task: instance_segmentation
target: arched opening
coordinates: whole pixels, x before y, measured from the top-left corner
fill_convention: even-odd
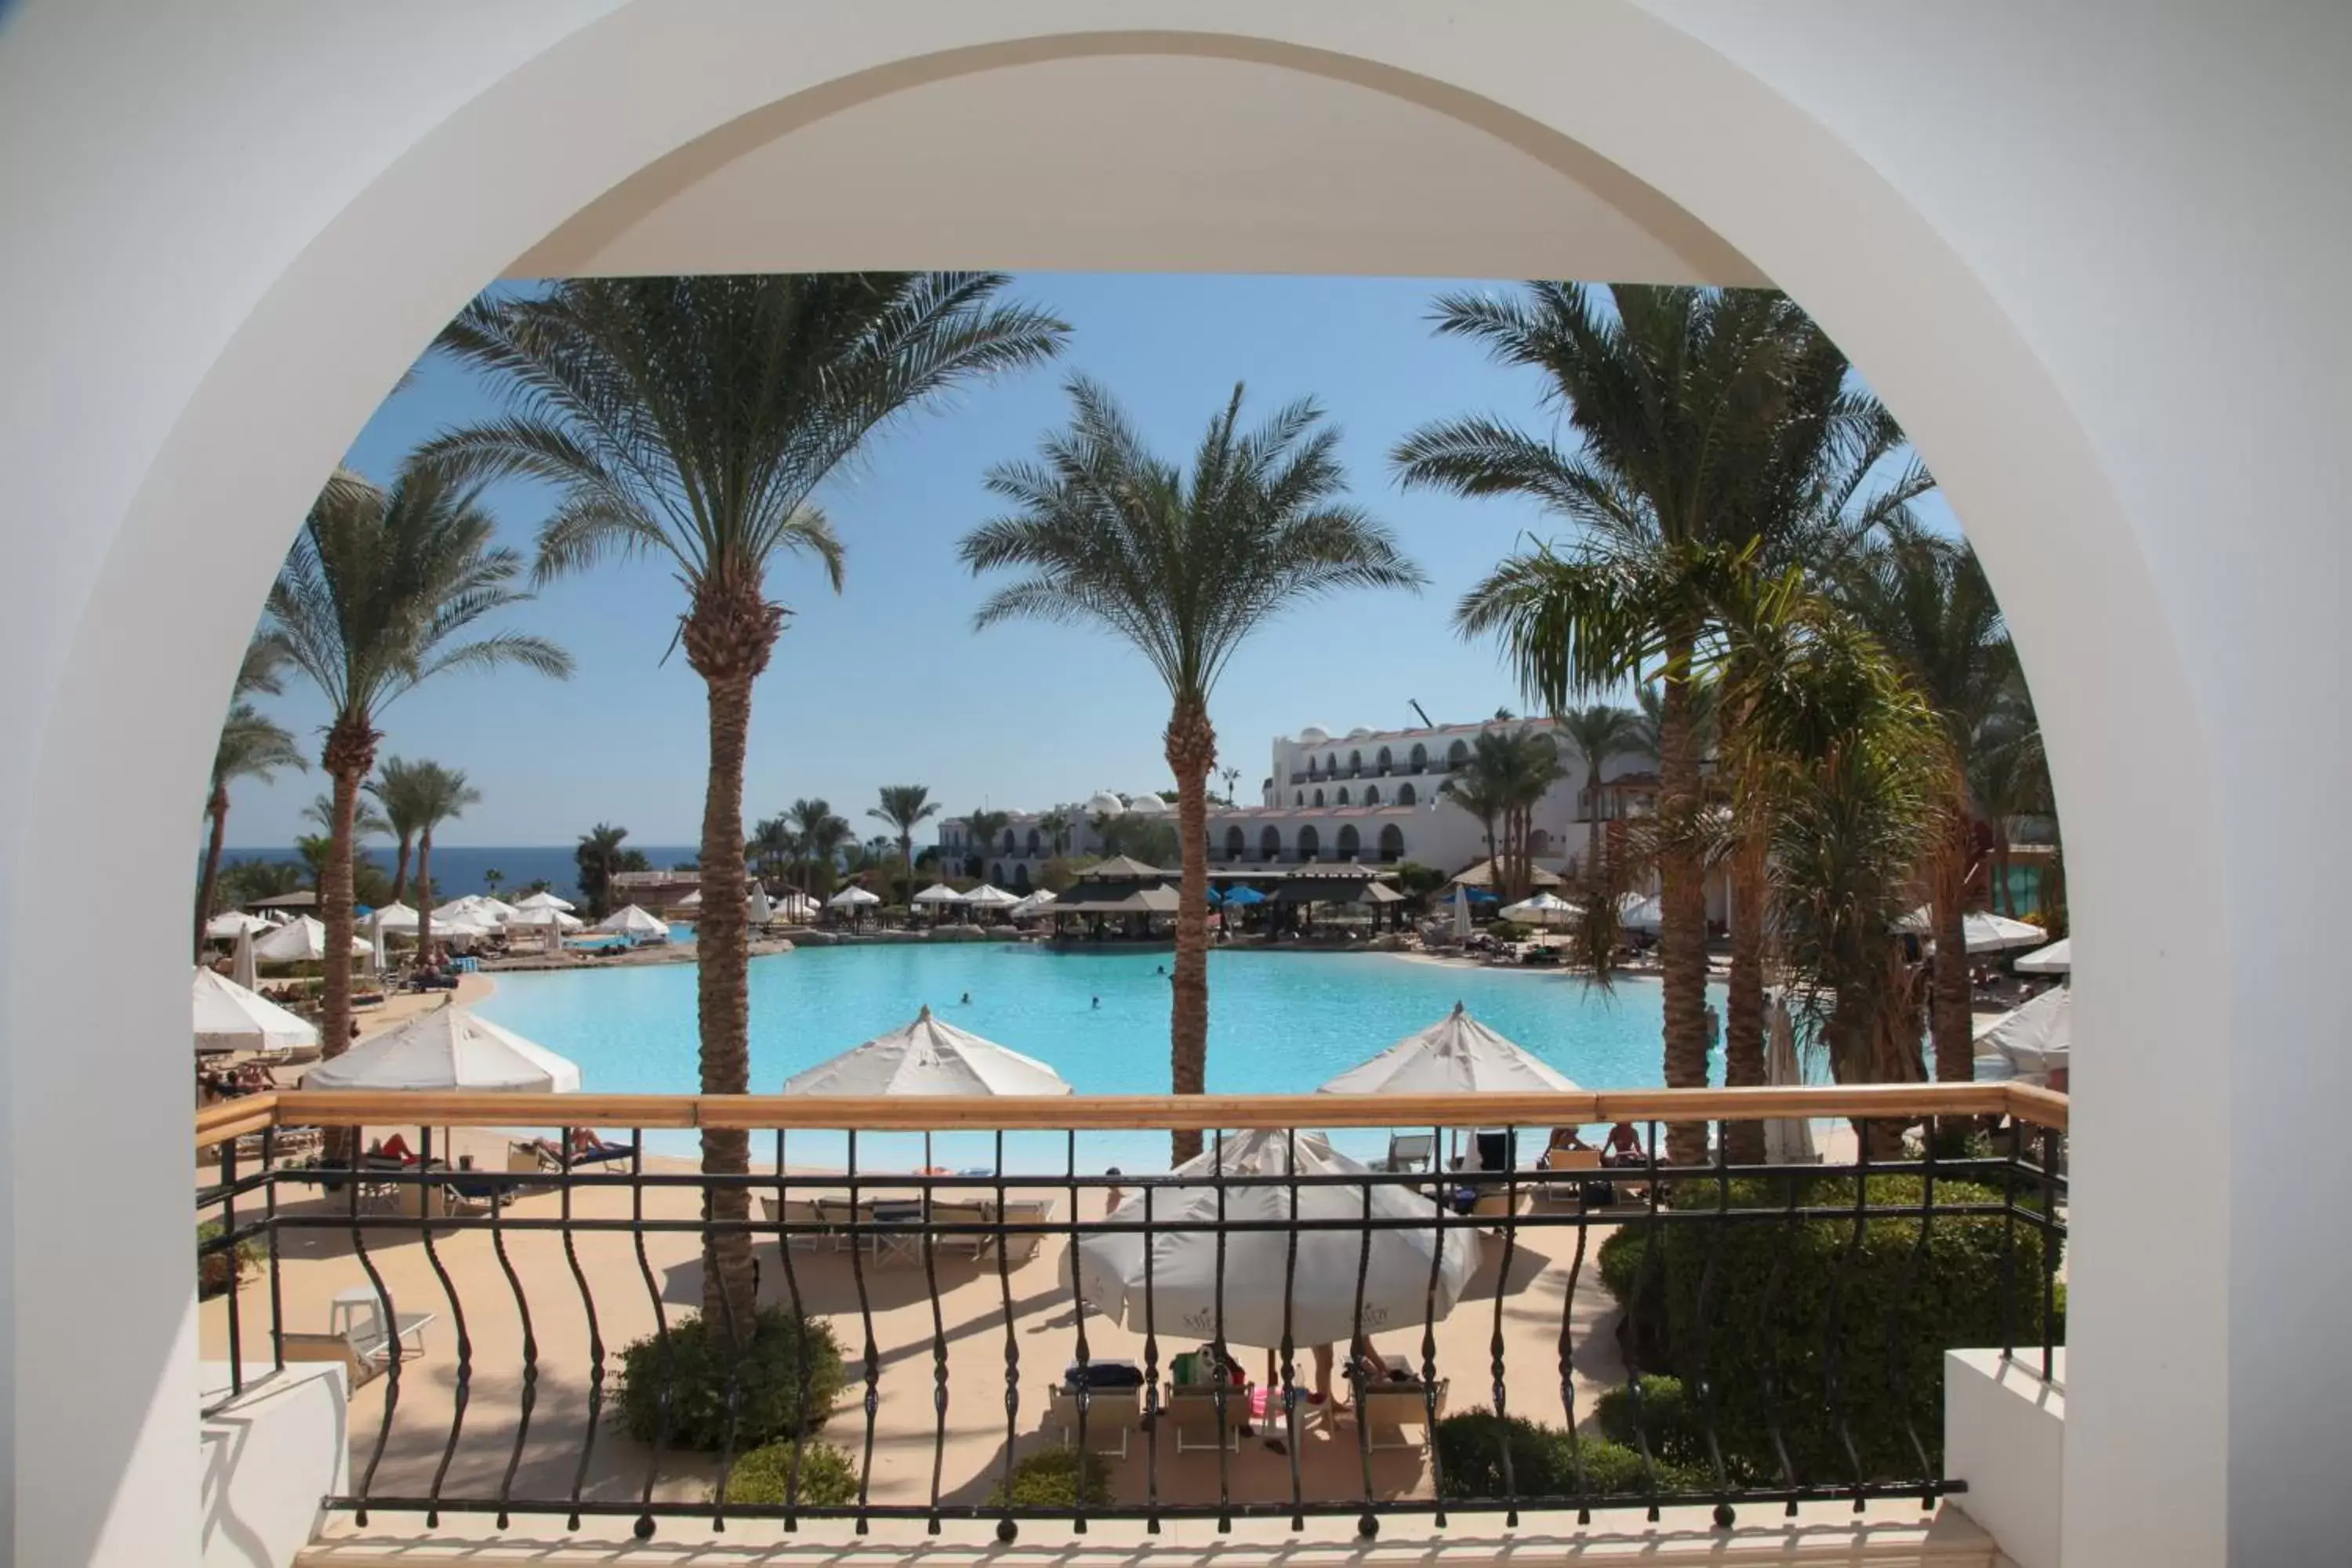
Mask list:
[[[1428,762],[1428,751],[1425,743],[1416,742],[1411,749],[1409,763],[1412,772],[1417,774],[1425,771]]]
[[[1398,786],[1397,804],[1409,806],[1417,804],[1417,791],[1413,784],[1408,782]]]
[[[1269,826],[1262,829],[1259,841],[1260,856],[1265,862],[1273,863],[1279,860],[1282,853],[1282,841],[1279,828]]]
[[[1043,853],[1044,844],[1043,837],[1038,829],[1031,828],[1026,835],[1025,845],[1025,855],[1031,858],[1039,858]]]
[[[1534,828],[1528,834],[1528,854],[1535,856],[1549,855],[1552,851],[1553,837],[1549,831],[1542,828]]]
[[[1312,793],[1312,805],[1318,808],[1324,806],[1326,803],[1325,795],[1323,789],[1318,788]]]
[[[1002,842],[1003,852],[1007,855],[1014,855],[1018,853],[1017,840],[1014,831],[1008,827],[1003,833]]]
[[[991,865],[988,880],[993,885],[1001,886],[1006,881],[1006,874],[1003,863],[1000,861]]]
[[[1355,825],[1348,824],[1340,828],[1336,838],[1336,856],[1343,861],[1351,861],[1359,858],[1360,853],[1360,836]]]
[[[1446,766],[1449,771],[1458,770],[1466,763],[1469,753],[1469,747],[1464,740],[1456,739],[1448,745],[1446,755]]]
[[[1032,890],[1033,885],[1028,867],[1025,862],[1017,864],[1013,868],[1009,887],[1011,890],[1024,893]]]
[[[1404,853],[1404,838],[1401,828],[1392,823],[1383,826],[1379,837],[1379,850],[1381,861],[1391,863],[1402,859]]]
[[[1310,862],[1316,858],[1319,849],[1319,836],[1313,825],[1305,825],[1299,828],[1297,839],[1297,853],[1299,862]]]
[[[1245,856],[1246,839],[1244,828],[1237,825],[1229,826],[1224,836],[1224,858],[1229,861],[1237,862],[1242,860]]]
[[[1335,796],[1335,804],[1339,806],[1346,806],[1350,804],[1349,792],[1348,786],[1342,785],[1338,788]]]
[[[1317,780],[1318,776],[1317,759],[1311,754],[1307,758],[1306,775],[1307,780],[1311,783]]]
[[[1360,776],[1362,770],[1362,754],[1360,750],[1350,750],[1348,764],[1349,776],[1353,777]]]
[[[1307,804],[1304,791],[1294,791],[1294,806],[1302,807]]]
[[[1378,785],[1367,785],[1364,790],[1363,801],[1366,805],[1376,806],[1381,804],[1381,793]]]
[[[1382,745],[1378,751],[1376,760],[1377,771],[1384,776],[1390,772],[1392,766],[1392,755],[1391,748]]]

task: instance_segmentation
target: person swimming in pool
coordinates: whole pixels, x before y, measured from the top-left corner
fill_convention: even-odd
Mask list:
[[[1092,998],[1091,1005],[1094,1010],[1099,1010],[1100,1005],[1100,998],[1098,994],[1095,994]]]
[[[961,1005],[970,1005],[971,999],[971,994],[967,991],[962,994],[961,997]]]

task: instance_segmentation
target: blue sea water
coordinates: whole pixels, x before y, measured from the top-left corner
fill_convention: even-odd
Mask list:
[[[751,1084],[772,1093],[789,1075],[908,1022],[925,1003],[953,1024],[1050,1063],[1081,1093],[1162,1093],[1168,1089],[1169,952],[1057,953],[1011,944],[955,943],[813,948],[751,961],[750,971]],[[1588,1088],[1648,1087],[1661,1083],[1661,991],[1654,980],[1625,979],[1605,994],[1561,973],[1475,969],[1379,954],[1221,952],[1212,953],[1208,1089],[1214,1093],[1301,1093],[1440,1018],[1460,999],[1475,1016]],[[694,967],[678,963],[583,973],[501,973],[482,1014],[577,1061],[590,1091],[691,1093],[698,1087]],[[1077,1150],[1080,1170],[1166,1168],[1166,1135],[1083,1134]],[[1008,1134],[1008,1169],[1061,1170],[1069,1152],[1059,1135]],[[941,1131],[935,1163],[960,1170],[990,1163],[993,1135]],[[917,1136],[861,1138],[860,1163],[905,1170],[920,1150]],[[793,1133],[786,1155],[793,1164],[839,1166],[846,1145],[838,1135]],[[1341,1148],[1377,1153],[1386,1149],[1383,1131],[1339,1133]],[[652,1139],[664,1152],[692,1150],[689,1132]]]
[[[483,873],[493,868],[502,873],[500,889],[509,897],[537,879],[546,879],[560,896],[576,897],[577,869],[571,845],[519,847],[436,846],[433,851],[432,876],[443,900],[489,890]],[[657,869],[697,858],[693,846],[638,845],[633,842],[626,847],[641,850]],[[299,862],[299,854],[289,847],[227,849],[224,858]],[[371,844],[365,852],[388,876],[394,869],[397,852],[391,847]]]

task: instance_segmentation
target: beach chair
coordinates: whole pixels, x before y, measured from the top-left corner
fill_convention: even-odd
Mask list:
[[[355,1389],[388,1366],[396,1340],[403,1360],[417,1359],[425,1352],[422,1331],[436,1319],[432,1312],[398,1313],[394,1332],[386,1334],[379,1312],[358,1312],[340,1332],[286,1331],[279,1336],[283,1356],[289,1363],[341,1363],[345,1366],[348,1389]]]
[[[1003,1205],[1001,1218],[1008,1225],[1042,1225],[1051,1220],[1056,1205],[1054,1200],[1048,1199],[1008,1199]],[[1003,1238],[1007,1258],[1013,1262],[1022,1262],[1033,1258],[1042,1247],[1045,1239],[1042,1232],[1007,1234]]]
[[[1126,1459],[1131,1436],[1142,1429],[1141,1387],[1094,1388],[1082,1394],[1057,1382],[1047,1389],[1046,1427],[1058,1431],[1061,1447],[1072,1447],[1079,1438],[1081,1398],[1085,1403],[1085,1435],[1089,1449],[1096,1454]]]
[[[1402,1134],[1392,1133],[1381,1169],[1391,1173],[1429,1171],[1435,1156],[1435,1133],[1421,1132]]]
[[[1224,1388],[1224,1414],[1221,1422],[1218,1414],[1218,1385],[1212,1384],[1167,1384],[1165,1409],[1175,1432],[1177,1452],[1209,1451],[1223,1447],[1237,1451],[1239,1436],[1250,1426],[1255,1391],[1254,1384],[1227,1384]]]
[[[1555,1148],[1547,1151],[1538,1163],[1538,1173],[1532,1179],[1537,1196],[1547,1203],[1581,1205],[1587,1184],[1606,1183],[1601,1152],[1593,1149]]]
[[[768,1223],[793,1226],[827,1226],[828,1221],[817,1200],[811,1198],[787,1198],[780,1204],[776,1198],[761,1195],[759,1201],[763,1215]],[[784,1239],[786,1245],[799,1250],[812,1250],[829,1244],[837,1251],[841,1238],[827,1231],[796,1230],[786,1233]]]
[[[940,1226],[981,1226],[992,1225],[996,1219],[991,1204],[979,1200],[961,1200],[933,1199],[929,1208],[929,1224],[935,1232],[933,1245],[936,1253],[956,1252],[976,1260],[984,1256],[996,1238],[992,1232],[982,1229],[963,1229],[937,1233]]]
[[[1357,1397],[1356,1413],[1369,1448],[1427,1450],[1433,1437],[1431,1388],[1402,1358],[1390,1357],[1390,1375],[1368,1381]],[[1441,1377],[1434,1385],[1434,1415],[1441,1420],[1446,1414],[1449,1380]],[[1407,1426],[1420,1429],[1418,1438],[1405,1436]]]

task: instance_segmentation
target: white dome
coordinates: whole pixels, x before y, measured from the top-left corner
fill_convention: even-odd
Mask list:
[[[1090,816],[1117,816],[1126,810],[1125,805],[1117,795],[1108,791],[1096,793],[1088,801],[1086,808]]]
[[[1349,732],[1348,738],[1352,741],[1368,738],[1373,733],[1369,728],[1359,726]]]
[[[1301,743],[1308,745],[1318,745],[1327,742],[1330,738],[1327,731],[1318,726],[1310,726],[1302,731],[1298,738]]]
[[[1130,814],[1149,816],[1164,815],[1169,809],[1167,804],[1156,794],[1146,792],[1128,797],[1127,809]]]

